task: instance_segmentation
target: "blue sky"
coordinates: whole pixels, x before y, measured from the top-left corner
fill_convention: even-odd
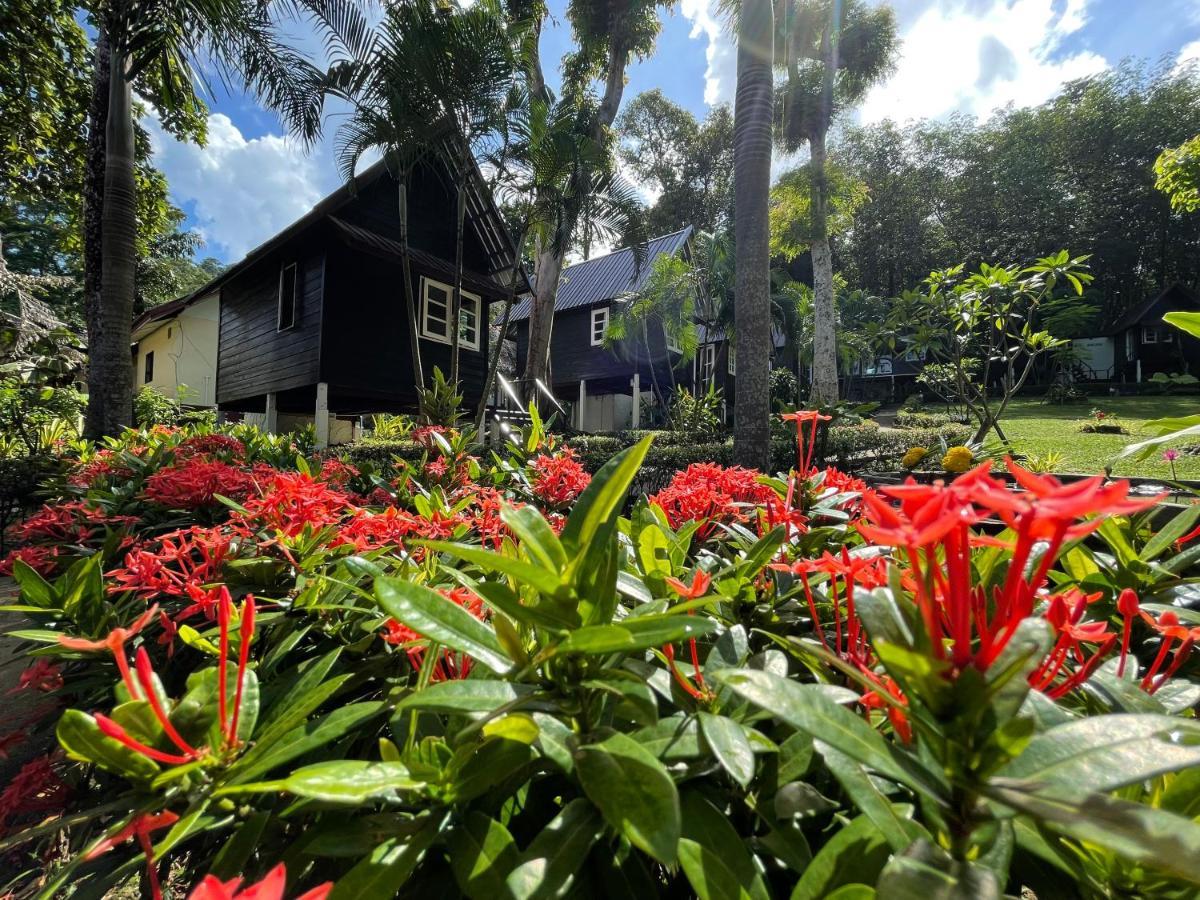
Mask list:
[[[1064,81],[1096,73],[1130,55],[1173,64],[1200,57],[1200,0],[893,0],[902,36],[901,58],[896,73],[869,96],[855,116],[866,121],[938,117],[964,111],[984,117],[997,106],[1037,104],[1052,95]],[[206,242],[199,253],[232,262],[303,214],[340,183],[332,158],[338,117],[329,120],[322,143],[308,153],[286,137],[276,117],[245,95],[220,92],[210,98],[209,142],[203,148],[175,143],[148,120],[158,164],[168,176],[173,198]],[[733,102],[736,45],[716,12],[717,0],[678,0],[673,12],[663,14],[663,28],[655,55],[630,66],[625,100],[654,86],[701,117],[716,102]],[[564,0],[551,0],[555,21],[543,34],[542,55],[548,69],[571,45]],[[300,45],[317,54],[319,46],[303,22],[287,29]]]

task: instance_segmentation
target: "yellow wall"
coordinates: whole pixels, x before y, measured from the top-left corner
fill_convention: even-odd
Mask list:
[[[176,317],[162,321],[157,329],[139,341],[135,366],[135,391],[147,385],[163,394],[191,405],[215,406],[216,361],[219,326],[219,294],[212,294],[182,310]],[[148,352],[154,352],[153,379],[148,383],[145,378],[145,359]]]

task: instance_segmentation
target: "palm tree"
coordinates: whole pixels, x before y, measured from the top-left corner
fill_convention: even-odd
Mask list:
[[[199,61],[207,61],[225,81],[238,80],[255,90],[268,106],[280,112],[291,131],[309,142],[319,134],[322,98],[319,71],[294,51],[279,43],[266,3],[248,0],[99,0],[87,7],[98,27],[97,68],[93,82],[91,150],[96,154],[87,167],[91,241],[99,240],[99,279],[93,271],[85,281],[98,287],[98,294],[87,298],[90,386],[86,426],[89,437],[113,434],[131,422],[133,376],[130,343],[135,287],[137,221],[132,87],[147,85],[162,114],[192,116],[201,108],[191,86],[204,80]]]
[[[734,456],[737,463],[765,471],[770,465],[769,354],[763,351],[771,346],[769,218],[768,220],[772,135],[774,14],[770,0],[742,0],[737,17],[737,80],[734,128],[734,220],[736,251],[736,276],[735,339],[739,364],[735,392]]]
[[[778,137],[783,149],[791,153],[807,142],[810,150],[811,188],[811,249],[814,275],[813,402],[824,405],[838,401],[838,386],[833,277],[828,220],[831,189],[827,165],[826,137],[835,113],[860,101],[892,68],[898,45],[894,12],[886,5],[869,7],[861,0],[795,0],[785,6],[785,17],[780,24],[783,52],[779,64],[787,70],[787,80],[780,90]]]
[[[610,164],[611,156],[607,145],[580,134],[580,113],[573,101],[548,102],[532,92],[524,97],[524,114],[512,117],[508,141],[486,161],[494,172],[493,186],[498,197],[516,218],[514,242],[518,250],[496,342],[492,353],[476,418],[478,430],[484,427],[487,401],[498,370],[501,349],[508,327],[518,281],[518,268],[522,249],[531,241],[534,247],[564,255],[584,209],[589,212],[594,236],[609,239],[620,238],[631,243],[639,266],[644,253],[645,225],[636,189],[622,178]]]
[[[407,186],[412,172],[422,160],[435,159],[444,165],[456,189],[456,231],[455,274],[450,313],[451,357],[449,382],[458,383],[461,297],[465,219],[469,185],[479,178],[474,152],[491,141],[503,141],[513,110],[512,96],[519,88],[518,48],[523,41],[522,24],[509,22],[496,0],[482,0],[463,10],[428,0],[401,0],[390,5],[379,28],[371,28],[361,10],[338,9],[340,16],[323,19],[320,24],[329,33],[334,61],[330,71],[330,89],[353,106],[353,115],[339,130],[339,166],[344,177],[351,182],[362,154],[378,148],[397,183],[402,262],[414,383],[424,385],[408,240]]]

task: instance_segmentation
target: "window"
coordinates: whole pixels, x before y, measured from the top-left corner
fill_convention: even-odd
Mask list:
[[[444,343],[450,344],[450,323],[453,288],[449,285],[422,277],[422,302],[421,333],[425,338]],[[459,346],[474,350],[479,350],[479,335],[481,300],[477,295],[462,292],[459,313]]]
[[[144,369],[144,383],[150,383],[153,381],[154,359],[154,351],[150,351],[145,354]]]
[[[729,375],[736,375],[736,347],[731,343],[729,342],[727,356],[727,370]]]
[[[698,388],[706,390],[712,383],[715,372],[716,344],[705,344],[700,347],[698,357],[698,367],[697,372]]]
[[[668,350],[677,354],[682,354],[682,349],[676,336],[670,333],[664,324],[664,333],[666,346]]]
[[[173,336],[173,327],[168,327],[167,332],[167,337],[169,341]]]
[[[1134,334],[1131,328],[1125,331],[1125,356],[1126,360],[1131,361],[1134,359]]]
[[[591,317],[591,346],[597,346],[602,345],[609,323],[609,311],[608,307],[600,307],[592,310]]]
[[[283,267],[280,276],[278,302],[278,322],[277,329],[281,331],[293,328],[297,321],[299,282],[296,263],[292,263]]]
[[[910,349],[905,351],[903,358],[905,362],[914,363],[921,362],[921,354],[915,349]]]
[[[1156,328],[1148,326],[1142,326],[1142,344],[1154,344],[1158,343],[1158,334]]]

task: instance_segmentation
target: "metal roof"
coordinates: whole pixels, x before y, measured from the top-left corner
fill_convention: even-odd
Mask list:
[[[561,275],[555,300],[555,313],[618,298],[628,293],[640,290],[648,279],[655,259],[663,254],[674,255],[682,250],[693,233],[692,225],[678,231],[652,239],[646,243],[646,252],[640,268],[636,266],[632,248],[626,248],[567,267]],[[529,318],[533,298],[525,296],[512,310],[511,322]]]

